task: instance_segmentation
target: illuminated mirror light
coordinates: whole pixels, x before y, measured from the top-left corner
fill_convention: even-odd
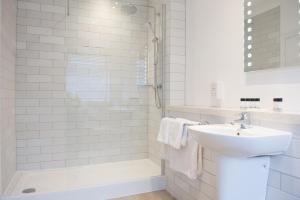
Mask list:
[[[113,9],[114,9],[118,7],[119,7],[120,3],[121,0],[111,0],[111,4]]]
[[[246,47],[247,51],[246,58],[249,60],[253,57],[252,51],[251,53],[250,51],[252,50],[253,46],[254,45],[250,44],[253,39],[253,37],[250,33],[253,31],[253,27],[252,29],[251,25],[253,22],[253,18],[252,20],[251,16],[253,13],[253,9],[249,8],[253,5],[252,1],[246,1],[246,5],[248,8],[246,8],[246,16],[247,14],[249,18],[246,21],[246,30],[248,35],[246,37],[246,42],[248,43]],[[253,66],[253,62],[251,61],[247,61],[249,62],[246,62],[246,66],[248,67],[252,67]]]

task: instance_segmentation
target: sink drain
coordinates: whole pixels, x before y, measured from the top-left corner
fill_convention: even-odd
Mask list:
[[[34,188],[29,188],[25,189],[21,192],[27,194],[29,193],[33,193],[36,192],[36,189]]]

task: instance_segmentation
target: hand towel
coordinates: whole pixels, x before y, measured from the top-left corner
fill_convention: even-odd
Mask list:
[[[198,152],[197,156],[198,154],[197,161],[198,161],[197,166],[197,175],[200,176],[202,175],[203,169],[203,148],[199,143],[198,148]]]
[[[169,121],[168,126],[169,124],[168,133],[168,144],[172,147],[176,149],[180,149],[182,146],[182,141],[185,128],[186,124],[186,121],[181,119],[176,118],[175,120]]]
[[[182,121],[184,124],[182,136],[181,141],[181,146],[186,146],[188,138],[188,127],[191,126],[196,125],[200,125],[200,123],[195,121],[188,120],[183,118],[175,118],[178,120]]]
[[[181,147],[186,145],[188,136],[187,130],[189,125],[197,125],[200,123],[181,118],[164,118],[161,120],[159,133],[157,139],[160,143],[167,144],[171,146],[176,149],[180,149]]]
[[[157,139],[158,141],[164,144],[169,144],[169,126],[170,128],[169,123],[176,120],[175,118],[169,118],[165,117],[167,118],[163,118],[160,123],[160,127]]]
[[[171,147],[168,147],[168,155],[169,165],[172,170],[179,172],[185,175],[191,179],[197,179],[198,175],[201,175],[202,171],[202,150],[200,150],[199,144],[194,140],[190,139],[189,141],[188,139],[187,145],[179,150]]]
[[[169,145],[176,149],[180,149],[181,147],[182,135],[183,137],[185,121],[184,120],[180,120],[173,118],[164,118],[161,120],[159,133],[157,139],[161,143]]]

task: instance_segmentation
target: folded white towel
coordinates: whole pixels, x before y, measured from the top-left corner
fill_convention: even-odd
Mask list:
[[[185,175],[191,179],[197,179],[198,176],[201,175],[202,171],[202,148],[195,140],[189,139],[186,146],[179,150],[174,148],[168,147],[167,160],[169,160],[169,165],[172,170],[179,172]]]
[[[161,119],[160,127],[157,139],[158,141],[164,144],[169,144],[169,127],[171,126],[168,124],[176,120],[175,118],[166,118],[168,117]]]
[[[167,144],[171,146],[176,149],[180,149],[182,147],[186,145],[188,136],[187,129],[189,125],[196,125],[200,123],[180,118],[163,118],[161,121],[160,128],[157,140],[162,143]]]
[[[183,118],[175,118],[178,120],[182,121],[182,123],[184,123],[183,131],[181,141],[181,146],[186,146],[188,138],[188,126],[197,125],[201,124],[200,123],[195,121],[188,120]]]
[[[198,149],[197,162],[198,160],[197,167],[197,175],[200,176],[202,175],[203,169],[203,147],[200,145],[198,145]]]
[[[182,145],[182,141],[184,133],[184,130],[186,125],[185,120],[178,119],[174,119],[176,120],[169,121],[168,135],[169,139],[168,140],[168,144],[172,147],[176,149],[180,149]]]
[[[175,171],[180,172],[192,179],[196,179],[202,172],[202,148],[195,140],[188,138],[188,126],[194,125],[198,125],[200,123],[181,118],[163,118],[161,121],[160,128],[158,136],[158,141],[164,144],[162,157],[167,160],[169,160],[170,168]]]

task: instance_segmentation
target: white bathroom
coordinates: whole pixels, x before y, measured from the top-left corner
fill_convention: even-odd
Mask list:
[[[0,200],[7,200],[244,200],[300,200],[300,1],[296,0],[78,0],[0,0]]]

